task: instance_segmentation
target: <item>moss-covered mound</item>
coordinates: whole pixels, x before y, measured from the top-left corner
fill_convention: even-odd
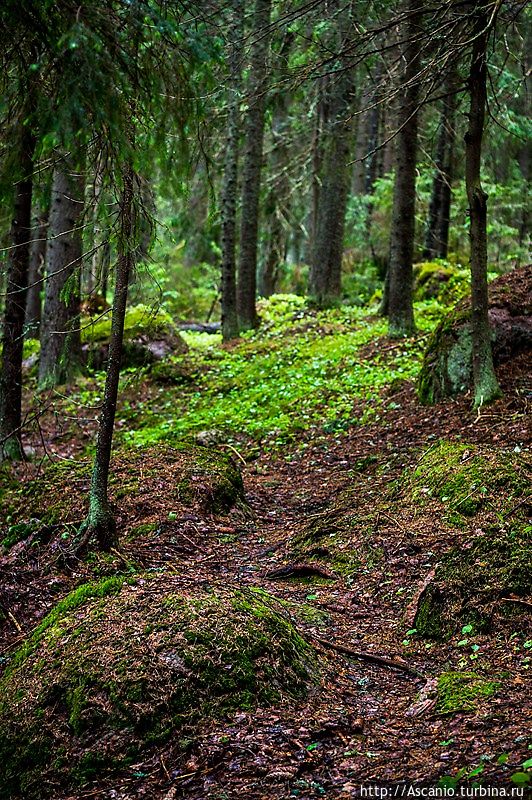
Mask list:
[[[444,302],[451,303],[467,295],[469,286],[469,271],[458,265],[451,264],[447,261],[441,260],[437,261],[421,262],[414,265],[414,296],[417,301],[437,298]]]
[[[445,397],[454,396],[469,389],[472,381],[472,347],[469,299],[464,299],[458,303],[454,309],[446,315],[429,339],[418,381],[418,394],[421,402],[431,404]],[[515,270],[494,280],[489,286],[489,311],[495,365],[503,362],[532,347],[532,264]]]
[[[488,681],[476,673],[470,672],[446,672],[439,676],[437,686],[437,692],[436,711],[441,714],[451,714],[464,711],[466,712],[475,711],[481,700],[493,696],[498,687],[498,682]]]
[[[263,592],[228,588],[185,593],[171,577],[148,577],[124,584],[115,578],[100,584],[82,586],[61,602],[11,660],[0,684],[0,798],[18,794],[26,798],[61,797],[56,786],[72,787],[131,763],[142,748],[144,756],[151,743],[161,742],[184,731],[189,735],[202,720],[222,717],[229,711],[276,703],[285,697],[302,697],[319,674],[314,652]]]
[[[532,592],[532,529],[525,525],[518,525],[513,531],[505,532],[495,529],[475,539],[469,549],[462,547],[453,548],[442,560],[433,579],[423,591],[419,599],[414,625],[420,635],[437,639],[443,639],[457,632],[465,624],[471,624],[476,631],[490,630],[495,612],[500,610],[501,597],[528,597]],[[510,609],[519,609],[518,605],[511,604]]]
[[[532,482],[532,466],[529,455],[525,454],[456,442],[440,441],[423,453],[414,471],[409,470],[404,474],[414,502],[422,506],[431,498],[439,498],[451,512],[471,517],[484,508],[503,513],[510,511],[515,505],[529,495]]]
[[[172,318],[166,311],[139,304],[128,308],[125,321],[122,367],[142,366],[158,362],[168,356],[184,354],[189,350]],[[111,313],[84,320],[82,328],[83,348],[89,365],[94,369],[102,369],[107,359],[111,327]]]
[[[308,563],[314,563],[325,567],[333,573],[351,579],[361,568],[370,567],[382,559],[382,553],[371,545],[371,531],[375,516],[361,511],[358,499],[360,489],[349,488],[342,491],[331,502],[325,510],[309,518],[302,526],[290,542],[291,558]]]
[[[183,442],[171,446],[163,444],[136,449],[118,450],[113,456],[112,475],[110,481],[110,497],[118,506],[126,508],[128,518],[139,520],[168,514],[183,506],[197,505],[203,512],[216,513],[227,511],[243,497],[243,485],[240,470],[230,456],[216,449]],[[0,518],[6,521],[0,528],[0,540],[7,546],[27,537],[35,530],[46,526],[75,524],[82,520],[86,511],[91,467],[89,462],[64,461],[50,464],[43,473],[24,482],[6,480],[0,493]]]

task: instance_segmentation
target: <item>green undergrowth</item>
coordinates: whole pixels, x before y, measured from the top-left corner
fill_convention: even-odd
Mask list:
[[[485,508],[504,515],[509,512],[530,493],[532,482],[532,464],[527,453],[500,450],[500,448],[482,447],[462,442],[451,442],[442,440],[424,452],[413,473],[409,469],[404,475],[414,502],[422,506],[431,498],[437,498],[445,504],[451,517],[472,517]]]
[[[281,446],[305,431],[325,425],[327,429],[338,431],[379,417],[382,390],[398,380],[415,378],[422,356],[423,340],[414,337],[389,350],[380,353],[378,339],[386,334],[387,324],[383,318],[367,316],[367,311],[353,307],[318,312],[308,309],[302,298],[282,296],[262,307],[264,323],[258,331],[245,334],[239,342],[228,347],[221,347],[220,336],[187,333],[186,339],[191,349],[189,354],[169,361],[165,371],[167,385],[149,402],[140,407],[137,403],[131,412],[132,431],[125,423],[122,437],[131,445],[213,429],[220,430],[228,442],[244,435],[265,446]],[[435,302],[418,304],[417,322],[420,332],[431,329],[440,315],[440,307]],[[363,414],[353,411],[357,400],[366,403]],[[193,377],[188,383],[180,379],[184,366],[186,374]],[[175,366],[177,387],[172,386],[172,362]],[[126,409],[122,413],[125,422],[129,423]],[[370,354],[363,348],[373,344]]]
[[[314,650],[300,635],[273,599],[264,593],[228,587],[184,592],[171,576],[138,576],[136,580],[120,584],[117,579],[78,588],[49,614],[25,645],[15,654],[0,684],[0,798],[19,793],[26,798],[39,798],[44,777],[53,774],[66,790],[129,765],[141,751],[145,758],[150,747],[174,736],[191,735],[207,720],[220,719],[240,708],[245,710],[300,698],[319,680],[319,668]]]
[[[442,714],[453,714],[459,712],[471,712],[476,710],[479,702],[494,695],[499,687],[499,683],[487,680],[476,673],[470,672],[451,672],[442,673],[438,678],[436,712]]]

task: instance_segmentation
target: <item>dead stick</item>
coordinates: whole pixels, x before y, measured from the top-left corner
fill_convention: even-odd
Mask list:
[[[532,603],[520,598],[509,598],[503,597],[502,599],[501,597],[501,602],[506,602],[518,604],[522,605],[528,608],[532,608]]]
[[[364,651],[357,651],[341,644],[325,640],[312,634],[310,634],[314,640],[323,646],[349,656],[358,660],[366,661],[380,665],[393,668],[422,679],[426,681],[427,677],[414,668],[406,664],[374,654]]]

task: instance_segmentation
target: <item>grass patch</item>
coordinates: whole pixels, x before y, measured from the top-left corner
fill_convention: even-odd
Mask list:
[[[406,340],[390,355],[377,353],[369,358],[359,350],[387,333],[387,322],[355,307],[316,312],[307,309],[300,298],[283,297],[278,317],[272,311],[272,305],[266,307],[264,326],[258,331],[245,334],[240,342],[228,348],[220,347],[219,337],[188,333],[186,337],[192,351],[179,362],[195,377],[194,385],[166,388],[151,406],[143,409],[141,424],[135,429],[122,434],[130,444],[139,444],[169,437],[179,437],[202,430],[215,429],[224,431],[228,438],[244,435],[267,446],[282,446],[302,432],[323,425],[339,431],[355,424],[379,417],[380,391],[395,381],[415,378],[422,358],[422,343],[416,338]],[[418,325],[421,331],[431,328],[434,322],[429,312],[430,304],[419,304]],[[353,409],[355,400],[365,401],[368,407],[362,419],[355,416]]]

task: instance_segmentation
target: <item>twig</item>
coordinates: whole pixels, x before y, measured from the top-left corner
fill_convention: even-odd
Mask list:
[[[220,445],[222,447],[229,448],[241,461],[247,467],[247,463],[241,454],[231,445],[227,443]]]
[[[523,505],[529,503],[531,500],[531,498],[527,496],[514,506],[507,512],[505,513],[503,518],[505,519],[509,516],[511,515],[519,508]]]
[[[364,651],[357,651],[344,645],[323,639],[311,633],[309,635],[322,646],[359,660],[365,661],[379,665],[396,669],[426,681],[427,677],[414,668],[404,663],[371,653]]]
[[[532,608],[532,602],[527,601],[520,598],[508,598],[504,597],[499,600],[502,602],[506,602],[518,604],[522,605],[528,608]]]
[[[23,631],[20,625],[14,616],[11,611],[7,610],[7,615],[12,622],[15,626],[18,631],[19,631],[22,635]]]

